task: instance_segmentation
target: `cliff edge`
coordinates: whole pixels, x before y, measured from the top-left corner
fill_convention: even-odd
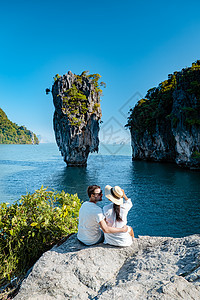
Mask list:
[[[55,246],[38,260],[23,283],[18,294],[14,299],[17,300],[29,300],[38,299],[42,300],[59,299],[121,299],[131,300],[136,299],[161,299],[170,300],[175,299],[196,300],[200,298],[200,235],[194,235],[182,238],[156,237],[142,236],[134,240],[132,246],[128,247],[117,247],[101,244],[89,247],[81,245],[74,234],[60,246]]]
[[[180,166],[192,169],[200,169],[200,61],[196,61],[190,68],[186,68],[179,72],[175,72],[168,75],[168,79],[160,83],[158,87],[154,87],[148,91],[144,99],[140,100],[133,109],[130,110],[130,115],[126,126],[130,128],[132,144],[132,156],[133,160],[146,160],[174,162]]]
[[[99,86],[98,80],[102,77],[98,74],[89,75],[85,71],[81,75],[77,75],[69,71],[68,73],[62,76],[56,75],[54,79],[55,81],[52,87],[53,103],[54,101],[55,110],[53,122],[56,140],[57,144],[67,166],[86,166],[88,156],[90,152],[98,151],[99,141],[98,135],[99,129],[99,125],[101,117],[100,98],[102,91]],[[102,81],[99,85],[105,85]]]

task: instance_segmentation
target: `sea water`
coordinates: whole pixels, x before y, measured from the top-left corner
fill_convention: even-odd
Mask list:
[[[142,161],[136,161],[132,162],[130,145],[107,145],[101,144],[100,149],[98,154],[89,154],[87,167],[67,167],[56,145],[57,144],[42,144],[38,145],[0,145],[0,202],[7,202],[12,203],[28,192],[32,193],[42,186],[60,191],[63,190],[71,194],[77,193],[82,202],[88,199],[86,190],[88,185],[96,184],[101,186],[103,192],[106,184],[113,186],[117,185],[121,186],[132,200],[133,206],[128,215],[128,224],[132,226],[135,232],[136,236],[141,235],[166,236],[179,237],[197,233],[200,234],[200,173],[180,168],[174,164],[146,162]],[[110,202],[103,195],[103,201],[98,205],[102,206]]]

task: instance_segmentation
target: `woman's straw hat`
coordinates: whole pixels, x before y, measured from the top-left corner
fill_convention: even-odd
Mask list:
[[[113,189],[110,185],[106,185],[105,190],[105,196],[111,201],[117,205],[119,205],[123,204],[123,193],[122,189],[118,186],[114,186]]]

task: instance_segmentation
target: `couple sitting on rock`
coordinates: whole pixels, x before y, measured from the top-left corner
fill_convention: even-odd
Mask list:
[[[103,211],[97,204],[100,200],[101,202],[103,193],[99,186],[93,185],[88,187],[87,191],[89,197],[89,201],[83,203],[80,209],[79,214],[79,219],[78,232],[77,237],[83,244],[88,245],[92,245],[105,242],[103,243],[117,246],[131,246],[134,235],[133,230],[130,226],[127,226],[127,215],[132,206],[131,199],[127,198],[127,197],[123,189],[118,186],[112,187],[108,185],[105,188],[105,195],[112,203],[103,207]],[[123,200],[124,197],[125,203]]]

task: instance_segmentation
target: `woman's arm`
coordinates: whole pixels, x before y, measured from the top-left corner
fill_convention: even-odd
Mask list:
[[[123,195],[123,199],[124,197],[125,201],[121,207],[122,209],[126,209],[127,210],[127,214],[128,212],[131,208],[132,207],[132,203],[131,199],[127,197],[123,189],[122,188]]]
[[[107,225],[105,221],[106,220],[101,220],[103,221],[99,222],[100,226],[104,233],[115,233],[126,232],[128,231],[128,227],[126,225],[121,228],[110,227],[108,226]]]
[[[123,189],[121,189],[123,193],[123,198],[126,200],[128,200],[128,198],[125,193]]]

